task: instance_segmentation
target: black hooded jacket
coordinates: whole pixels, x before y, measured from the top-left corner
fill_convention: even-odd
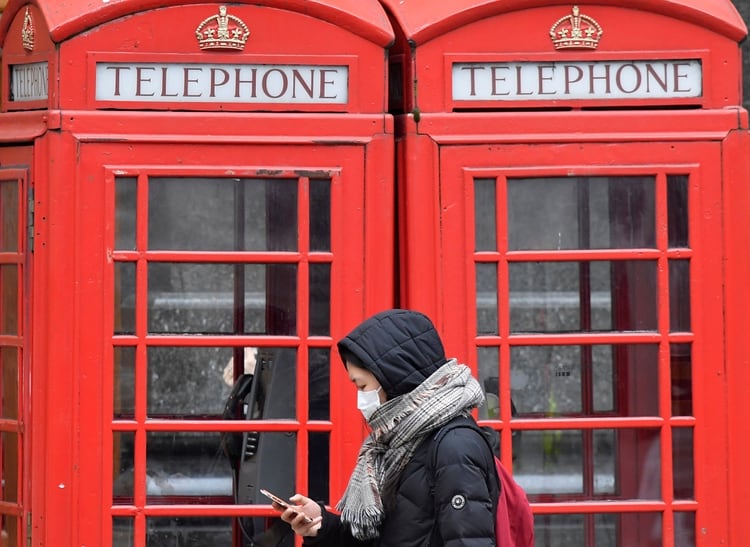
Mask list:
[[[497,500],[497,486],[492,455],[480,433],[468,427],[450,428],[440,442],[437,450],[431,450],[437,430],[420,445],[401,474],[393,503],[387,507],[379,538],[368,542],[354,539],[348,527],[337,515],[324,510],[322,525],[317,536],[305,538],[304,544],[328,547],[495,547],[493,500]],[[441,340],[431,321],[421,313],[405,310],[388,310],[372,317],[361,324],[339,342],[338,347],[343,359],[350,355],[376,377],[389,399],[410,392],[447,361]]]

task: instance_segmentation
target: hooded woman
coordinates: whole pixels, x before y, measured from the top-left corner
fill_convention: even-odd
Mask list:
[[[338,349],[350,379],[358,390],[358,406],[372,431],[360,448],[356,465],[343,496],[337,507],[340,514],[327,511],[324,506],[298,494],[290,499],[298,506],[283,510],[281,517],[298,534],[304,536],[304,544],[325,547],[369,546],[377,547],[495,547],[495,520],[493,505],[498,493],[492,452],[476,429],[465,427],[449,428],[435,450],[430,451],[436,432],[453,420],[472,420],[470,412],[484,401],[481,388],[468,367],[446,358],[442,342],[432,322],[420,312],[394,309],[382,312],[364,321],[338,343]]]

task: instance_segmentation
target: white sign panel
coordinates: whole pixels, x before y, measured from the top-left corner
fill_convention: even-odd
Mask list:
[[[156,102],[247,103],[314,104],[346,104],[348,100],[348,87],[349,67],[334,65],[261,65],[154,63],[129,63],[97,62],[96,67],[96,101]]]
[[[10,66],[10,100],[17,102],[39,101],[48,99],[48,62],[39,62],[37,63],[14,65]]]
[[[673,60],[603,61],[577,62],[503,62],[453,63],[452,68],[452,97],[454,101],[499,101],[653,99],[693,98],[702,96],[702,66],[700,60],[679,59]]]

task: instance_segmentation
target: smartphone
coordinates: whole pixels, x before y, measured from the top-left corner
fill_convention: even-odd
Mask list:
[[[278,496],[264,489],[258,490],[264,495],[285,509],[291,508],[290,502],[286,501]],[[305,521],[309,523],[309,522],[313,522],[311,518],[306,516]]]

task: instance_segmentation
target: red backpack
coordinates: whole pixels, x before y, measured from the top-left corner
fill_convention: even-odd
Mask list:
[[[534,547],[534,519],[526,493],[504,466],[500,460],[495,454],[487,434],[476,423],[472,418],[468,417],[464,419],[455,419],[442,427],[434,437],[430,455],[428,459],[434,471],[437,448],[440,441],[448,431],[456,427],[467,427],[475,430],[485,441],[494,458],[497,478],[499,487],[499,496],[495,508],[495,521],[496,547]]]

